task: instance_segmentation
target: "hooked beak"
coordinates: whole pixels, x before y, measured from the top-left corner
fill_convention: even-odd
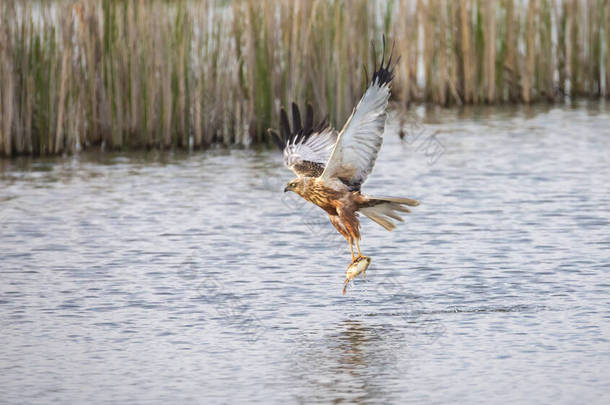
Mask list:
[[[290,190],[290,188],[291,187],[287,186],[284,188],[284,192],[286,192]]]

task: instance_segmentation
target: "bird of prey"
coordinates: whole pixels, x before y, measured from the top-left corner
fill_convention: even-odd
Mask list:
[[[393,77],[392,50],[386,64],[385,59],[385,39],[384,37],[382,59],[379,67],[375,67],[370,83],[363,96],[340,132],[336,130],[324,120],[316,126],[313,125],[313,110],[310,103],[307,107],[304,121],[302,121],[298,106],[292,102],[292,128],[286,112],[282,107],[280,114],[280,133],[269,130],[283,154],[285,165],[299,176],[288,183],[283,191],[293,191],[308,201],[322,208],[330,216],[330,221],[350,245],[352,259],[350,266],[362,258],[369,259],[361,253],[359,242],[361,236],[360,231],[359,212],[390,231],[395,228],[394,220],[403,221],[398,212],[410,213],[408,206],[417,206],[420,202],[409,198],[367,196],[361,192],[361,187],[372,170],[381,146],[387,117],[386,111],[390,94],[390,88]],[[354,254],[353,244],[356,245],[358,256]]]

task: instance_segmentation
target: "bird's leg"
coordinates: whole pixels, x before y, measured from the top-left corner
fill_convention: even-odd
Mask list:
[[[360,251],[358,240],[359,239],[354,238],[350,238],[350,247],[352,255],[352,259],[349,266],[348,267],[355,263],[357,261],[362,257],[363,257]],[[353,245],[352,245],[355,241],[357,248],[358,252],[358,256],[355,256],[353,248]]]
[[[365,257],[364,254],[363,256],[360,250],[359,244],[359,240],[357,239],[355,239],[355,241],[358,253],[358,257],[356,259],[363,257]]]

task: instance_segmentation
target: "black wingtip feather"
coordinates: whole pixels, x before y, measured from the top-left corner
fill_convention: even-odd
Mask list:
[[[385,35],[383,35],[382,38],[382,57],[380,65],[380,68],[383,68],[385,59],[385,52],[386,48]]]
[[[268,132],[281,150],[283,150],[289,142],[295,144],[305,140],[315,133],[318,133],[325,129],[329,126],[326,118],[314,127],[313,106],[309,102],[306,107],[304,126],[302,125],[301,116],[298,105],[294,101],[291,105],[292,113],[292,128],[291,128],[287,111],[282,107],[280,111],[280,133],[268,128]]]
[[[279,134],[275,131],[269,128],[267,131],[270,135],[280,150],[284,150],[282,149],[286,146],[285,145]]]
[[[306,133],[311,133],[313,129],[313,108],[311,104],[312,103],[307,103],[306,107],[306,111],[305,122],[303,128],[303,132]]]
[[[379,68],[376,67],[376,62],[375,65],[376,69],[373,74],[371,81],[371,85],[375,85],[382,86],[391,82],[394,76],[394,69],[401,57],[398,57],[397,61],[392,64],[393,53],[394,49],[394,41],[386,64],[385,58],[386,50],[386,39],[384,34],[382,40],[382,57],[381,62]],[[375,48],[373,43],[373,52],[375,55]]]
[[[296,103],[293,102],[292,105],[293,125],[292,132],[298,134],[302,132],[302,129],[300,113],[299,109]]]
[[[329,126],[328,121],[328,114],[313,130],[313,132],[320,132]]]
[[[291,131],[290,126],[287,114],[285,109],[282,106],[280,113],[280,126],[282,138],[282,139],[285,144],[290,137],[291,133]]]

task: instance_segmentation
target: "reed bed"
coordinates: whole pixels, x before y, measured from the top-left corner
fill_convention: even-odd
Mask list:
[[[2,0],[0,7],[0,155],[26,154],[40,155],[69,153],[87,148],[118,149],[149,148],[199,148],[216,143],[245,145],[267,142],[266,128],[277,125],[279,108],[294,100],[301,104],[311,100],[318,115],[326,111],[332,123],[339,124],[347,118],[367,82],[363,65],[373,65],[372,40],[376,42],[378,54],[382,32],[396,42],[395,53],[401,55],[393,91],[396,103],[429,102],[442,105],[546,101],[563,101],[574,97],[607,97],[610,89],[610,5],[608,0],[391,0],[375,2],[363,0],[252,0],[232,1],[90,0],[49,2]]]

